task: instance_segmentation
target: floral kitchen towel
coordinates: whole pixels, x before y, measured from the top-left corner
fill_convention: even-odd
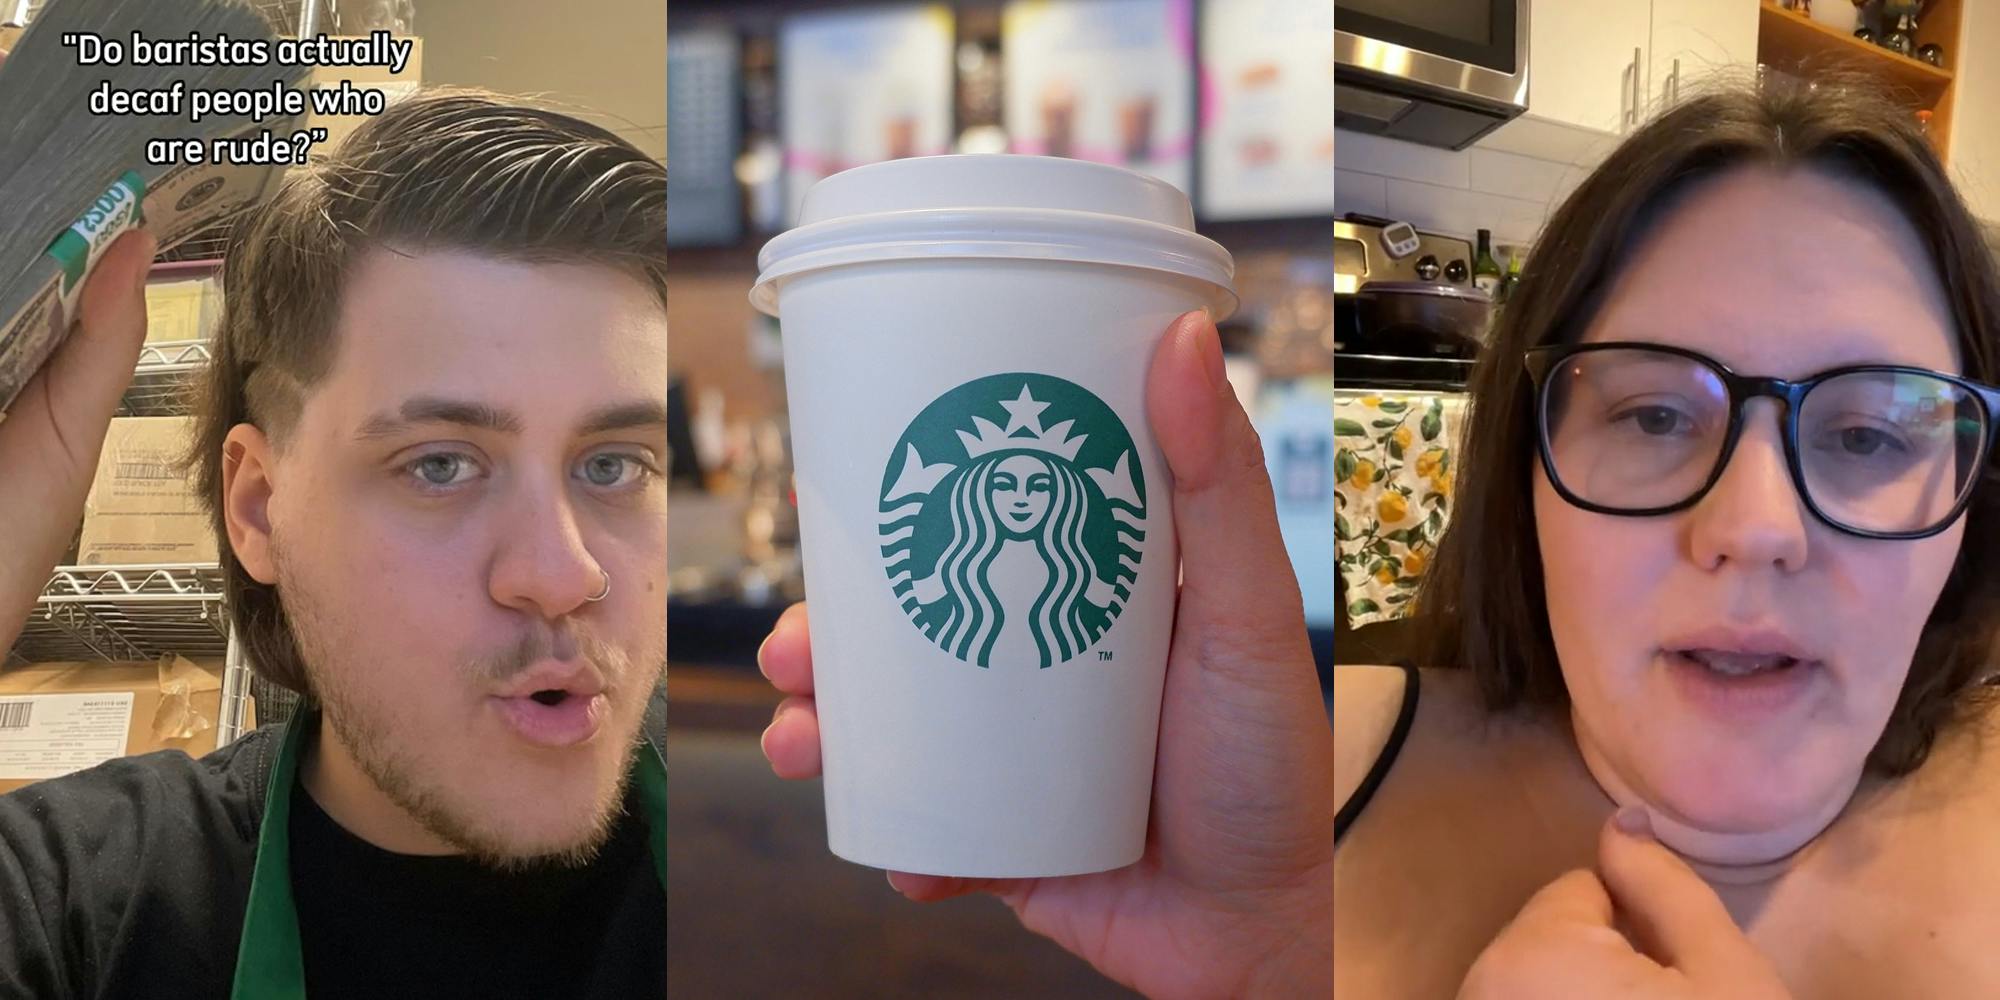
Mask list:
[[[1352,628],[1409,615],[1417,586],[1451,511],[1455,447],[1467,400],[1460,394],[1339,394],[1335,401],[1336,548],[1338,569],[1345,583],[1348,621]]]

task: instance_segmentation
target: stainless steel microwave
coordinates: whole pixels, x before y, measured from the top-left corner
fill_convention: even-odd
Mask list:
[[[1336,122],[1337,127],[1459,150],[1526,110],[1528,95],[1529,0],[1335,0]]]

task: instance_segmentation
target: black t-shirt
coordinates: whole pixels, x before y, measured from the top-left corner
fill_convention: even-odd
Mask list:
[[[312,1000],[420,995],[431,998],[659,997],[665,993],[665,902],[646,841],[648,829],[632,804],[594,863],[582,869],[543,868],[502,874],[463,858],[398,855],[365,842],[337,824],[302,788],[291,805],[292,882],[300,929],[308,997]]]
[[[0,796],[0,1000],[47,1000],[172,997],[181,1000],[229,998],[255,862],[266,788],[286,728],[269,725],[197,761],[176,750],[129,757]],[[665,897],[647,845],[651,833],[628,798],[626,819],[596,863],[584,871],[493,877],[460,860],[398,857],[375,849],[338,827],[302,792],[291,799],[293,878],[309,998],[417,996],[560,997],[566,1000],[657,998],[665,995]],[[664,743],[664,690],[648,709],[646,735],[655,748]]]

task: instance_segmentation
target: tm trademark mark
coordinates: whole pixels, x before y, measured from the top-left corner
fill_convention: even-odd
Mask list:
[[[1112,651],[1099,651],[1098,656],[1100,661],[1109,661],[1113,659],[1114,655]]]

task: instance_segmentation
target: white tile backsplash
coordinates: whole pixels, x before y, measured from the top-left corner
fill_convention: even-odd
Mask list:
[[[1538,118],[1532,114],[1525,114],[1503,125],[1480,140],[1477,148],[1517,153],[1536,158],[1591,168],[1601,161],[1622,139],[1618,134],[1580,127]]]
[[[1417,227],[1470,237],[1476,229],[1485,226],[1476,206],[1478,197],[1468,189],[1448,187],[1392,178],[1387,180],[1386,214],[1392,218],[1409,222]]]
[[[1583,168],[1517,154],[1474,147],[1470,152],[1470,187],[1476,191],[1551,204],[1557,202],[1587,174]]]
[[[1419,145],[1369,134],[1336,130],[1339,137],[1336,149],[1336,167],[1450,187],[1467,188],[1470,182],[1469,153],[1462,151],[1454,151]]]
[[[1379,216],[1387,215],[1387,188],[1388,178],[1380,175],[1345,169],[1335,169],[1335,213],[1343,215],[1351,212]]]
[[[1492,229],[1496,243],[1523,244],[1532,242],[1539,230],[1547,209],[1547,203],[1391,178],[1387,180],[1387,215],[1425,229],[1471,238],[1481,228]]]
[[[1471,239],[1479,228],[1492,229],[1497,244],[1531,244],[1554,205],[1588,174],[1589,166],[1517,151],[1494,149],[1482,144],[1465,151],[1451,151],[1337,129],[1336,211],[1388,216],[1430,230]]]

